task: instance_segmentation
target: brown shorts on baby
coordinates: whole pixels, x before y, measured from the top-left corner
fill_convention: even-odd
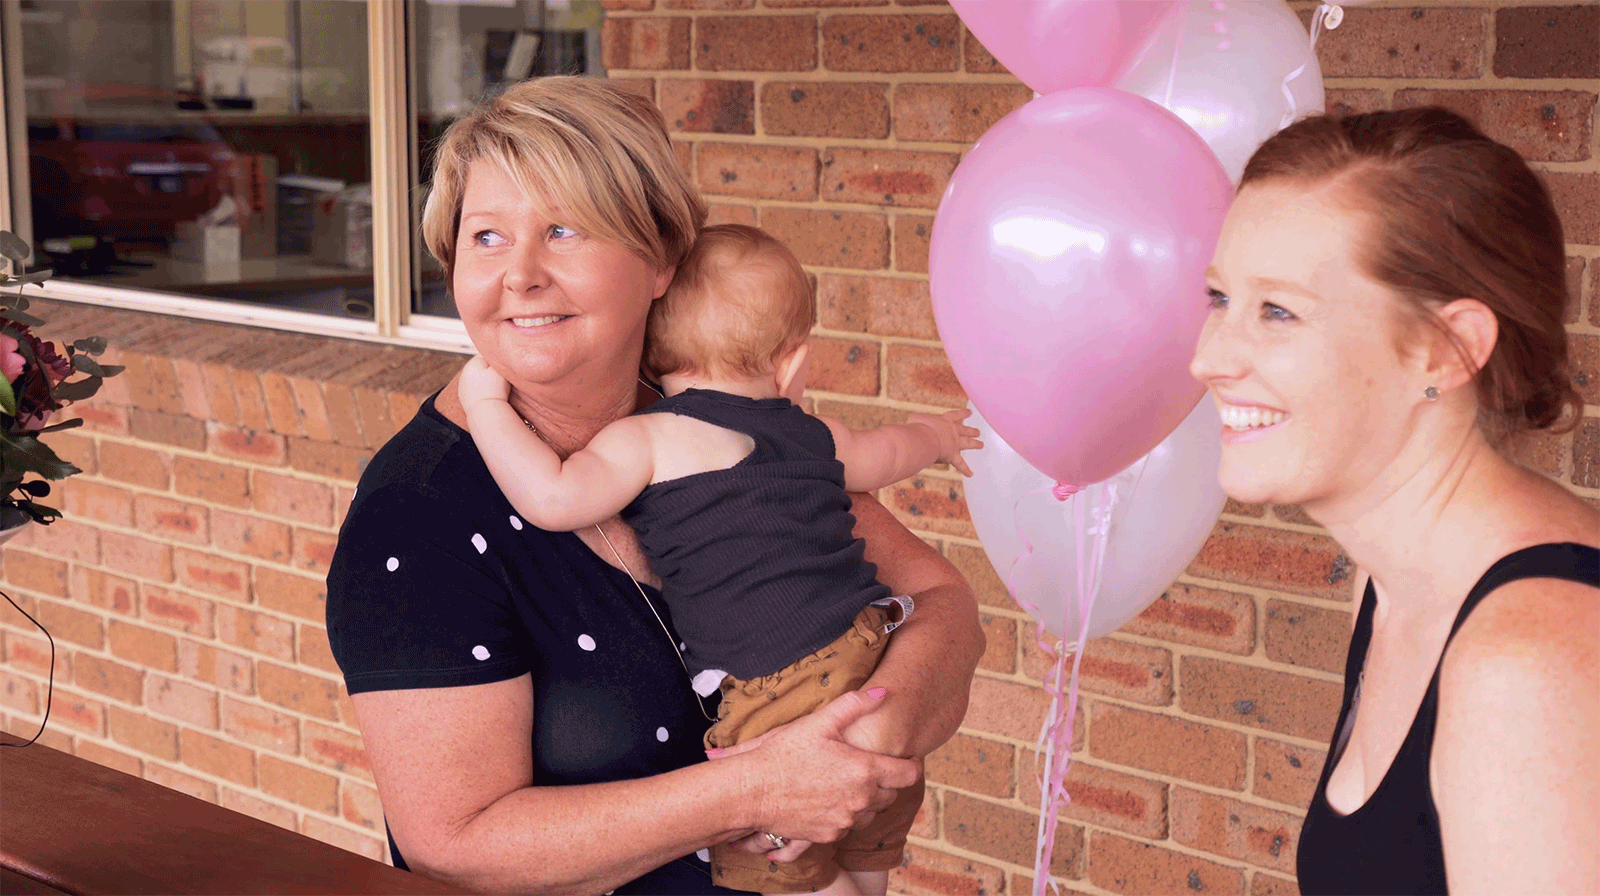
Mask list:
[[[743,682],[730,676],[722,682],[718,720],[704,736],[708,748],[732,746],[815,711],[842,694],[860,688],[875,669],[883,653],[898,610],[872,605],[863,610],[844,634],[820,650],[775,673]],[[807,893],[830,884],[841,870],[884,871],[899,866],[909,829],[922,803],[924,784],[921,780],[899,792],[894,802],[865,825],[832,844],[815,843],[793,863],[776,863],[759,854],[741,851],[724,844],[713,844],[711,862],[714,883],[728,888],[767,893]]]

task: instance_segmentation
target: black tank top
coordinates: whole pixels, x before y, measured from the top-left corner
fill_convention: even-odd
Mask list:
[[[1376,595],[1369,581],[1357,619],[1346,664],[1344,701],[1328,758],[1304,820],[1297,850],[1297,874],[1302,894],[1440,894],[1448,892],[1439,820],[1432,796],[1429,767],[1436,724],[1439,674],[1437,666],[1411,727],[1387,773],[1369,799],[1348,816],[1336,813],[1326,801],[1328,779],[1343,753],[1371,637]],[[1475,607],[1494,590],[1507,583],[1525,578],[1557,578],[1600,587],[1600,551],[1583,544],[1541,544],[1512,553],[1495,563],[1470,591],[1455,619],[1444,650]]]
[[[755,449],[735,466],[652,484],[623,511],[658,576],[691,673],[717,668],[743,680],[771,674],[818,650],[848,630],[855,617],[872,601],[891,595],[889,589],[876,581],[876,566],[864,559],[864,542],[853,534],[855,520],[831,433],[824,423],[783,398],[754,399],[712,390],[690,389],[649,405],[636,413],[676,413],[751,436]]]

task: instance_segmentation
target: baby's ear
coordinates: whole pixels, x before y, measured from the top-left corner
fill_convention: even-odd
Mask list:
[[[781,395],[798,405],[801,400],[805,387],[808,368],[809,340],[777,359],[774,372],[775,383]]]

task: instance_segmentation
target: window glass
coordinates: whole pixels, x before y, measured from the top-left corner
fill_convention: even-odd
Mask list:
[[[22,0],[20,5],[29,188],[17,218],[30,228],[38,263],[53,266],[59,278],[371,319],[373,302],[366,2],[362,0]]]
[[[424,186],[433,169],[432,150],[450,123],[486,96],[494,96],[519,80],[553,74],[605,75],[600,63],[600,27],[603,14],[601,0],[408,0],[407,10],[411,41],[411,86],[415,98],[418,158],[411,169]],[[438,263],[422,248],[420,240],[414,243],[420,275],[412,310],[418,314],[457,317]],[[420,228],[421,199],[426,189],[415,190],[413,234]]]

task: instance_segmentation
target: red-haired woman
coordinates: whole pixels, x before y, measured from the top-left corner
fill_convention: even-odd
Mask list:
[[[1433,108],[1304,120],[1268,140],[1249,163],[1208,274],[1212,311],[1191,369],[1208,387],[1223,416],[1221,480],[1230,496],[1245,502],[1297,503],[1328,529],[1361,570],[1343,707],[1298,846],[1299,885],[1306,893],[1600,893],[1600,515],[1589,504],[1504,454],[1506,442],[1522,431],[1573,426],[1583,410],[1567,364],[1565,255],[1561,227],[1546,189],[1520,158],[1449,111]]]

